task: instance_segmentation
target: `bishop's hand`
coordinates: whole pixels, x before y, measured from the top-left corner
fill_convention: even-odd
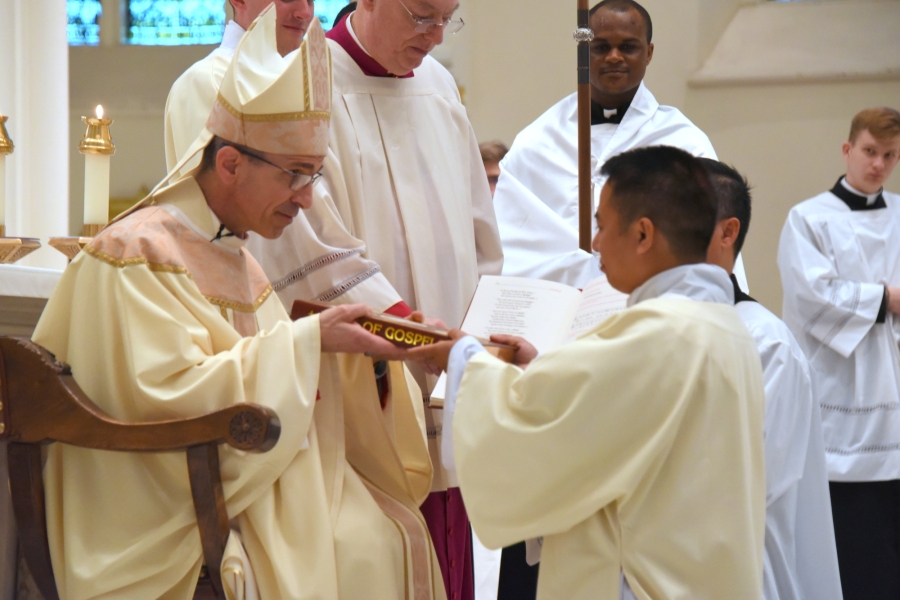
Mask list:
[[[330,308],[319,315],[321,346],[321,351],[328,353],[359,353],[377,357],[380,360],[405,360],[407,356],[407,351],[365,330],[356,320],[363,317],[370,317],[374,314],[369,307],[361,304],[337,306]]]

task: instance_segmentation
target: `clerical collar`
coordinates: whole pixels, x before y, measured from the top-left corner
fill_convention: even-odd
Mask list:
[[[864,195],[859,192],[847,184],[844,177],[841,177],[832,189],[831,193],[840,199],[853,211],[858,211],[873,210],[887,208],[882,191],[872,195]]]
[[[737,280],[736,276],[732,273],[730,277],[733,287],[734,296],[735,300],[735,304],[742,302],[757,302],[756,300],[747,294],[741,289]]]
[[[246,30],[234,21],[232,20],[226,24],[221,44],[219,48],[224,50],[233,51],[236,49]]]
[[[678,296],[701,302],[734,304],[734,292],[728,273],[719,266],[702,263],[679,266],[662,272],[652,277],[632,292],[627,301],[627,306],[631,307],[641,302],[662,297]]]
[[[363,49],[351,27],[350,22],[351,13],[334,26],[325,36],[332,40],[342,47],[360,68],[365,76],[404,79],[414,77],[414,71],[402,76],[397,76],[390,73],[379,63]]]
[[[209,242],[215,242],[221,239],[231,237],[236,237],[236,234],[230,231],[226,228],[225,224],[220,224],[218,231],[214,237]]]
[[[592,101],[591,104],[591,125],[608,124],[620,124],[624,116],[631,105],[631,101],[613,109],[605,109],[598,104]]]

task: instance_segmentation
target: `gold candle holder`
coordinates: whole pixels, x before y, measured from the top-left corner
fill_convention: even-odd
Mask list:
[[[0,115],[0,154],[8,155],[13,153],[14,149],[14,145],[12,141],[9,137],[9,135],[5,125],[9,117]]]
[[[115,153],[115,146],[111,139],[109,126],[113,123],[112,119],[99,117],[82,117],[82,119],[87,125],[87,129],[82,139],[79,144],[79,152],[83,154],[112,155]]]
[[[81,117],[88,127],[79,145],[79,152],[85,155],[86,166],[85,177],[85,217],[81,235],[77,237],[56,237],[49,240],[49,245],[65,255],[70,261],[106,226],[108,219],[109,156],[115,154],[115,146],[111,139],[110,126],[114,120],[103,117],[102,107],[97,106],[97,117]],[[106,199],[106,207],[97,207],[92,204],[98,198]]]
[[[85,157],[84,218],[82,222],[86,225],[105,225],[108,221],[110,170],[110,156],[115,153],[115,147],[111,139],[110,131],[111,119],[103,118],[103,106],[98,106],[96,110],[96,117],[81,117],[87,125],[87,129],[79,145],[79,150]]]
[[[26,238],[6,237],[5,225],[0,222],[0,264],[12,264],[41,247],[39,240],[35,238]],[[5,188],[5,157],[13,153],[15,146],[9,135],[5,125],[9,117],[0,115],[0,161],[4,161],[4,165],[0,165],[3,170],[0,180],[0,187]],[[5,201],[0,203],[0,211],[5,212]],[[5,198],[5,189],[0,189],[0,193]]]

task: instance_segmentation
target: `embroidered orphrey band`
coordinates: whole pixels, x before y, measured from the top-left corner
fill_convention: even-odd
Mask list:
[[[360,249],[353,249],[334,252],[318,258],[306,264],[279,280],[271,283],[274,291],[279,292],[296,282],[303,279],[313,272],[336,262],[361,253]]]

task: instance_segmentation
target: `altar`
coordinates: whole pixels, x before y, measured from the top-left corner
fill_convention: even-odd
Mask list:
[[[53,269],[0,264],[0,335],[8,335],[30,337],[47,301],[62,275],[62,271]]]

